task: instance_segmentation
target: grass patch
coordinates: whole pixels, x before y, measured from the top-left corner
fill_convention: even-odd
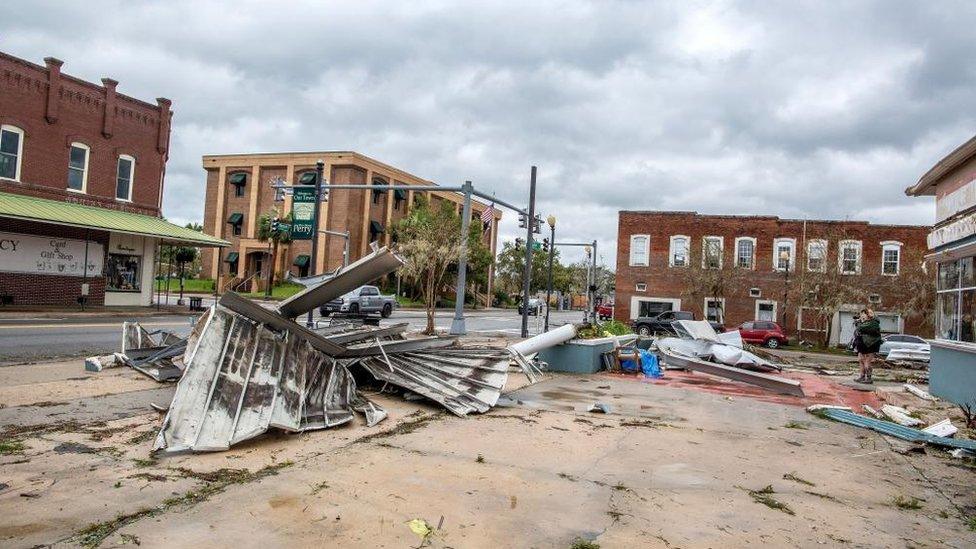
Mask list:
[[[772,509],[778,510],[790,515],[795,515],[795,512],[785,504],[772,497],[775,492],[774,491],[772,485],[768,485],[760,490],[746,490],[755,502],[766,506]]]
[[[315,495],[323,490],[330,488],[328,484],[325,480],[312,486],[312,490],[310,495]]]
[[[98,523],[94,523],[75,533],[69,540],[87,549],[96,548],[106,539],[122,528],[143,518],[155,516],[176,506],[191,506],[203,501],[224,490],[231,485],[251,482],[277,474],[279,470],[294,464],[290,461],[284,461],[278,464],[271,465],[252,473],[246,469],[222,469],[211,472],[198,472],[183,468],[175,469],[185,475],[202,481],[202,485],[181,495],[168,498],[156,507],[146,508],[127,515],[119,515],[114,519]],[[123,537],[123,542],[130,543],[134,539],[137,545],[138,541],[133,535],[131,538]]]
[[[0,455],[23,455],[27,447],[22,441],[16,440],[9,440],[0,442]]]
[[[305,287],[294,283],[283,283],[272,288],[271,299],[280,300],[288,298],[305,289]],[[243,294],[241,294],[247,297],[259,299],[265,298],[266,294],[263,292],[254,292]]]
[[[565,473],[560,472],[556,475],[560,478],[571,481],[571,482],[575,482],[578,480],[575,476]]]
[[[917,510],[923,507],[921,499],[914,497],[906,497],[898,494],[891,499],[890,504],[900,509],[907,510]]]
[[[146,459],[142,458],[135,458],[132,460],[136,467],[142,468],[155,466],[157,464],[157,460],[154,458],[150,458]]]
[[[478,463],[485,463],[485,459],[483,455],[479,453],[476,458],[475,461]]]
[[[401,422],[391,429],[364,436],[354,441],[356,443],[365,443],[404,434],[409,434],[422,428],[432,421],[441,420],[445,418],[446,414],[441,412],[430,414],[424,414],[424,412],[415,412],[414,414],[408,415],[406,420]],[[487,418],[492,416],[483,416]]]
[[[184,279],[184,293],[213,293],[214,289],[214,279]],[[170,280],[169,288],[170,294],[179,293],[179,277]],[[166,290],[166,280],[157,280],[156,290],[162,291]]]
[[[600,545],[591,541],[580,538],[576,538],[570,546],[570,549],[600,549]]]
[[[838,503],[842,503],[838,499],[831,495],[812,491],[805,491],[804,493],[828,500]]]
[[[792,481],[812,487],[816,486],[815,484],[802,478],[798,476],[794,473],[788,473],[783,475],[783,479]]]
[[[976,531],[976,516],[972,517],[970,517],[967,522],[967,525],[970,531]]]
[[[794,421],[788,421],[784,426],[785,428],[794,429],[807,430],[810,425],[804,422]]]
[[[137,444],[141,444],[149,441],[154,439],[156,435],[154,430],[150,429],[134,436],[127,441],[127,444],[133,445]]]

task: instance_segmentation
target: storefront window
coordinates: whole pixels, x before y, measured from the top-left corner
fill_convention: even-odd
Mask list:
[[[955,340],[958,320],[958,292],[939,293],[938,300],[938,337],[944,339]]]
[[[131,291],[136,292],[140,291],[140,274],[141,256],[115,254],[108,254],[106,290],[115,291]]]
[[[959,276],[957,261],[939,263],[938,272],[938,290],[945,290],[958,288]]]
[[[960,284],[960,288],[967,288],[976,287],[976,277],[974,277],[974,257],[968,257],[959,260],[958,265]]]
[[[966,342],[976,342],[976,311],[976,290],[964,290],[961,294],[960,319],[960,335],[959,340]]]

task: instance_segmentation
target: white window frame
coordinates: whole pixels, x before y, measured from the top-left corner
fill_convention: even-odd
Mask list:
[[[780,237],[773,240],[772,267],[775,272],[784,272],[788,269],[784,269],[779,266],[779,250],[780,246],[785,244],[789,245],[790,252],[789,257],[788,270],[791,272],[795,271],[796,265],[796,238]]]
[[[630,317],[632,320],[637,318],[640,310],[640,302],[664,302],[671,303],[673,311],[681,311],[681,298],[668,298],[645,296],[631,296],[630,307]]]
[[[122,154],[117,158],[116,181],[116,186],[115,199],[119,201],[132,202],[134,182],[135,163],[135,158],[130,155]],[[126,160],[130,162],[130,167],[129,176],[128,195],[125,199],[118,196],[118,167],[122,160]]]
[[[753,237],[736,237],[734,242],[735,244],[734,248],[735,252],[734,261],[734,266],[737,268],[742,268],[751,270],[755,270],[756,260],[757,240]],[[749,267],[741,267],[739,264],[739,244],[743,241],[748,241],[752,243],[752,254]]]
[[[754,307],[754,321],[766,321],[764,320],[760,320],[758,316],[759,308],[761,304],[771,304],[773,307],[773,318],[772,322],[779,322],[778,307],[778,302],[774,300],[764,299],[756,299]]]
[[[691,238],[686,235],[673,235],[670,237],[669,252],[669,267],[687,268],[690,264],[690,246]],[[684,265],[676,265],[674,262],[678,244],[683,238],[684,242]]]
[[[752,298],[757,298],[762,297],[762,293],[761,288],[757,287],[751,287],[753,288],[749,288],[749,296]]]
[[[838,243],[838,272],[843,275],[857,275],[861,274],[862,252],[862,242],[859,240],[843,240]],[[846,271],[844,268],[844,251],[849,248],[854,248],[856,251],[856,267],[854,271]]]
[[[807,242],[806,251],[806,270],[809,272],[826,272],[828,257],[828,248],[829,244],[827,240],[821,239],[812,239]],[[811,250],[816,248],[818,248],[822,253],[821,258],[821,265],[820,269],[812,269],[810,266],[810,260],[812,256]]]
[[[86,144],[79,142],[72,142],[69,147],[69,174],[74,169],[71,165],[70,153],[73,148],[77,147],[85,150],[85,160],[84,167],[82,171],[82,189],[74,189],[66,185],[66,191],[83,194],[87,194],[87,184],[90,166],[91,148]]]
[[[635,292],[646,292],[647,290],[647,284],[645,283],[636,283],[635,286]]]
[[[724,325],[727,310],[726,309],[726,300],[724,297],[720,298],[716,297],[712,297],[710,298],[706,297],[703,301],[703,317],[707,322],[708,318],[708,308],[709,302],[716,302],[721,304],[721,317],[714,321]]]
[[[646,234],[634,234],[630,236],[630,245],[629,266],[636,267],[645,267],[649,266],[650,244],[650,235]],[[644,259],[642,263],[635,262],[635,251],[637,248],[634,241],[641,238],[644,239],[643,249]]]
[[[721,270],[723,266],[724,254],[724,237],[715,235],[710,235],[702,237],[702,269],[713,269],[707,266],[708,250],[707,243],[711,240],[717,240],[719,245],[718,250],[718,263],[717,270]]]
[[[16,154],[17,156],[13,181],[21,181],[21,173],[23,150],[25,138],[25,134],[24,130],[16,126],[4,124],[6,125],[0,125],[0,132],[6,131],[17,134],[19,135],[18,144],[18,149]]]
[[[884,241],[880,243],[882,248],[881,261],[881,274],[884,276],[897,277],[900,273],[901,249],[904,243],[897,241]],[[885,251],[892,251],[892,250],[897,252],[898,257],[895,263],[895,273],[885,273]]]

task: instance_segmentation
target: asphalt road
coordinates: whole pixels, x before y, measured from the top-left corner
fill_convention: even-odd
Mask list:
[[[91,356],[119,351],[121,342],[121,325],[127,318],[109,317],[32,318],[26,312],[24,318],[0,319],[0,366],[66,357]],[[521,319],[514,310],[494,310],[490,311],[470,311],[466,313],[466,329],[471,334],[500,333],[513,336],[519,336]],[[190,331],[192,316],[164,315],[159,316],[132,318],[151,331],[164,329],[184,336]],[[426,325],[425,312],[418,310],[398,310],[390,318],[382,321],[381,326],[408,321],[411,330],[422,330]],[[558,312],[553,311],[549,320],[554,325],[582,321],[582,311]],[[452,327],[453,311],[436,311],[435,324],[438,330],[447,331]],[[529,330],[531,334],[540,333],[543,325],[543,317],[529,317]]]

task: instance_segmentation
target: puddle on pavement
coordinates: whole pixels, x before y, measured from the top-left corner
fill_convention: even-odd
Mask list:
[[[68,442],[64,442],[54,448],[54,452],[58,454],[74,453],[75,454],[93,454],[98,452],[95,448],[80,443]]]

